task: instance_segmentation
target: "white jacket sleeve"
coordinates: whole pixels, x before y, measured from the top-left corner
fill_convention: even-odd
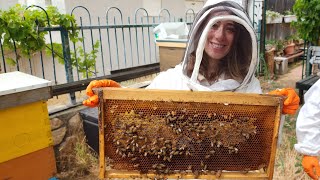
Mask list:
[[[300,153],[305,155],[316,156],[320,156],[320,80],[318,80],[307,92],[304,97],[305,99],[305,103],[300,110],[297,120],[296,125],[297,144],[295,146],[296,151]]]

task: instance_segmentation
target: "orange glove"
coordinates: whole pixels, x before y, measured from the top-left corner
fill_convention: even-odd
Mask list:
[[[116,82],[112,80],[107,79],[105,80],[95,80],[91,81],[89,85],[88,85],[86,89],[86,93],[89,97],[88,99],[83,101],[83,105],[91,107],[96,107],[98,105],[99,101],[98,96],[94,94],[92,90],[93,88],[104,87],[121,87],[121,85]]]
[[[303,166],[305,172],[314,180],[318,180],[319,177],[320,179],[320,167],[318,159],[316,156],[309,156],[305,155],[303,158],[302,162],[302,166]],[[315,173],[317,174],[314,174],[314,170],[315,168]]]
[[[293,88],[285,88],[281,89],[278,89],[270,92],[267,94],[281,95],[286,97],[285,101],[284,101],[282,113],[285,114],[295,114],[296,111],[299,107],[300,98],[299,97]]]

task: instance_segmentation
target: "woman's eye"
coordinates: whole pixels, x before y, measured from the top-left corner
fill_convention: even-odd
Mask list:
[[[226,30],[230,32],[234,32],[233,33],[236,31],[235,27],[227,27]]]
[[[213,24],[215,25],[212,25],[211,29],[217,29],[219,26],[217,24]]]

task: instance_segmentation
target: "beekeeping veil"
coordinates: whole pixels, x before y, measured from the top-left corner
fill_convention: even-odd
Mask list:
[[[256,35],[253,28],[250,20],[246,12],[242,7],[242,6],[235,1],[217,0],[208,0],[200,12],[196,16],[190,31],[188,45],[186,49],[182,65],[184,75],[187,79],[189,84],[188,85],[191,89],[198,90],[209,90],[208,87],[203,86],[196,82],[199,74],[199,70],[203,55],[204,49],[206,42],[208,33],[211,27],[216,23],[220,21],[230,20],[235,22],[241,26],[246,35],[240,34],[238,41],[237,40],[238,44],[234,44],[235,48],[240,48],[245,51],[249,54],[249,62],[246,64],[242,64],[249,67],[246,67],[247,74],[246,75],[240,84],[232,89],[225,89],[231,91],[235,91],[244,87],[251,81],[254,75],[255,70],[258,64],[257,59],[257,42]],[[187,67],[190,55],[195,52],[196,59],[191,77],[187,76]],[[223,8],[233,13],[235,15],[224,15],[214,16],[208,21],[206,17],[211,13]],[[203,24],[207,21],[208,22],[203,29]],[[202,28],[203,30],[201,34]]]

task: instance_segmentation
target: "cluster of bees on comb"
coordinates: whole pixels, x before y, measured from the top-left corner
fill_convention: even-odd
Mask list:
[[[241,149],[239,150],[237,145],[246,141],[257,133],[255,123],[257,119],[248,117],[239,117],[235,118],[232,114],[225,115],[212,112],[207,113],[199,112],[190,112],[185,108],[182,109],[173,111],[169,111],[164,115],[153,115],[149,113],[139,112],[132,110],[129,112],[115,114],[111,123],[112,127],[111,134],[106,134],[106,136],[111,137],[113,144],[116,149],[116,154],[122,158],[127,158],[133,165],[134,169],[142,170],[140,163],[140,159],[153,157],[158,160],[152,164],[153,171],[158,174],[169,174],[176,172],[171,169],[169,164],[177,159],[199,156],[197,152],[199,147],[205,147],[206,153],[201,155],[204,160],[210,160],[219,148],[226,148],[230,154],[238,153]],[[194,174],[204,173],[208,172],[207,166],[202,160],[197,168],[187,167]],[[154,106],[154,111],[158,108]],[[115,112],[112,110],[112,114]]]

